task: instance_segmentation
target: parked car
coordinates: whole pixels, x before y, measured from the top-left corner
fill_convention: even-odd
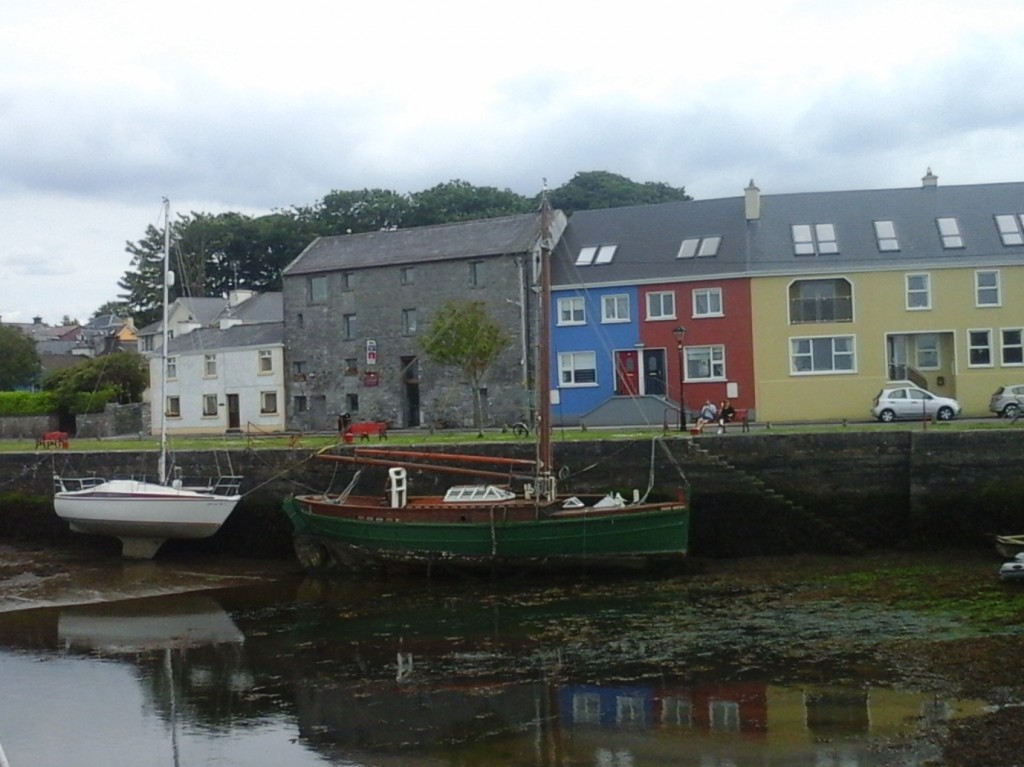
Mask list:
[[[1011,418],[1018,418],[1024,408],[1024,384],[1001,386],[993,394],[990,401],[989,410],[1002,417]]]
[[[882,422],[891,422],[898,419],[919,419],[929,417],[942,421],[949,421],[961,412],[961,406],[957,400],[939,396],[913,385],[898,384],[885,386],[875,398],[871,411],[873,416]]]

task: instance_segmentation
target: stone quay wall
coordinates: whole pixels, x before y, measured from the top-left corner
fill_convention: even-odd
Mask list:
[[[617,491],[629,498],[634,487],[644,491],[654,462],[655,493],[672,494],[681,482],[689,486],[692,508],[691,552],[698,556],[725,557],[805,552],[848,553],[871,549],[990,545],[992,533],[1024,533],[1024,476],[1019,465],[1024,449],[1024,429],[1007,428],[972,431],[945,431],[937,427],[926,431],[777,434],[766,433],[624,441],[610,440],[556,443],[557,462],[568,471],[560,488],[570,492]],[[175,459],[185,476],[206,476],[228,468],[246,477],[245,496],[220,532],[206,541],[167,542],[164,551],[180,547],[248,556],[291,557],[291,532],[279,504],[289,494],[343,489],[351,479],[351,467],[313,459],[309,451],[296,448],[177,452]],[[52,475],[138,476],[155,473],[156,453],[148,450],[107,452],[45,451],[0,454],[0,539],[81,544],[88,537],[72,534],[52,510]],[[458,450],[532,458],[532,445],[473,443]],[[412,493],[436,493],[457,479],[452,475],[410,474]],[[384,490],[385,468],[365,467],[359,484],[362,491]],[[84,545],[107,545],[95,539]]]

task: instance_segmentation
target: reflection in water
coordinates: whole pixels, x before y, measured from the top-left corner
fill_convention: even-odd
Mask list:
[[[884,670],[865,671],[864,658],[852,646],[848,658],[822,648],[835,617],[802,606],[777,620],[802,625],[806,664],[782,666],[769,622],[738,632],[731,610],[680,599],[670,586],[615,584],[570,586],[381,583],[283,580],[275,585],[91,606],[0,614],[0,734],[14,767],[55,765],[356,764],[639,767],[643,765],[841,765],[867,767],[882,764],[878,744],[908,743],[921,726],[978,709],[976,705],[887,688]],[[891,632],[920,630],[906,614],[891,622]],[[885,615],[875,616],[871,627],[888,629]]]

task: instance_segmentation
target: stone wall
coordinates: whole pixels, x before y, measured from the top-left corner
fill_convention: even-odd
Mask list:
[[[706,557],[805,552],[840,553],[865,549],[952,545],[990,546],[990,532],[1024,533],[1024,480],[1018,466],[1024,443],[1024,428],[945,432],[938,428],[928,431],[906,431],[784,435],[760,434],[640,441],[599,441],[556,444],[557,461],[566,469],[561,488],[570,492],[645,489],[654,461],[657,492],[671,493],[684,480],[692,492],[692,553]],[[237,450],[229,456],[233,471],[246,476],[246,496],[218,535],[206,542],[180,543],[242,554],[289,555],[291,538],[279,502],[292,492],[343,487],[352,475],[329,462],[311,461],[304,450]],[[153,475],[156,464],[156,452],[70,452],[0,454],[0,537],[70,539],[64,525],[51,511],[51,474]],[[190,451],[176,455],[177,463],[188,476],[205,476],[226,465],[226,455],[210,451]],[[532,458],[532,444],[477,444],[459,450]],[[453,479],[450,475],[410,475],[413,493],[429,493],[444,489]],[[362,489],[384,488],[385,468],[365,467],[360,483]]]

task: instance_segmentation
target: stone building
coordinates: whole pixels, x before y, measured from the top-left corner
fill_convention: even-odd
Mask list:
[[[481,301],[491,319],[508,329],[511,342],[487,373],[482,391],[484,424],[497,425],[522,420],[531,410],[529,387],[534,370],[535,300],[534,282],[540,243],[540,214],[529,214],[427,227],[318,238],[283,271],[288,402],[287,421],[290,430],[334,429],[343,413],[355,421],[384,420],[394,428],[435,427],[464,427],[472,424],[473,399],[459,371],[438,366],[425,357],[418,339],[438,308],[448,300]],[[555,242],[565,227],[565,215],[555,212],[550,233]]]

